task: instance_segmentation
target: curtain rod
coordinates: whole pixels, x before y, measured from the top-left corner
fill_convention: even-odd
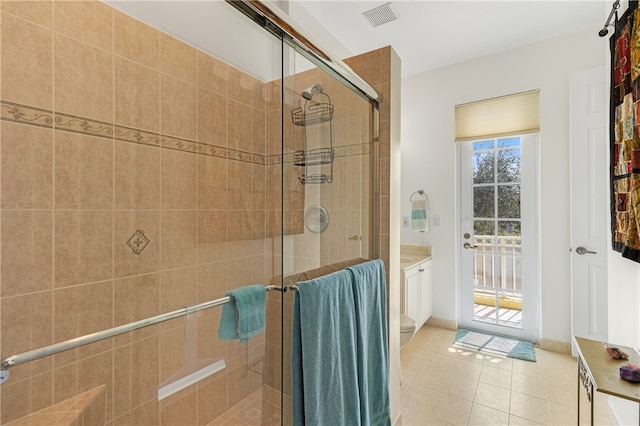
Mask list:
[[[615,12],[616,16],[616,23],[617,21],[617,10],[620,6],[620,0],[615,0],[615,1],[612,6],[612,9],[608,17],[606,22],[603,27],[598,33],[600,37],[605,37],[608,33],[608,28]],[[615,21],[614,24],[615,26]]]
[[[11,367],[52,355],[112,337],[136,330],[145,327],[187,315],[195,312],[224,304],[231,299],[227,296],[222,298],[198,304],[148,318],[90,334],[68,340],[43,347],[14,355],[4,359],[1,364],[0,383],[3,383],[9,376],[7,369]],[[265,286],[266,291],[276,290],[283,291],[283,288],[273,285]]]

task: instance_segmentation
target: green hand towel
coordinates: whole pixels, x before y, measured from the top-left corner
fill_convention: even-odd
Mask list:
[[[247,286],[228,291],[225,295],[230,297],[230,301],[223,305],[220,322],[217,335],[221,340],[234,340],[239,339],[240,343],[244,343],[251,337],[263,331],[265,327],[266,317],[266,290],[264,285],[259,284],[257,285]]]

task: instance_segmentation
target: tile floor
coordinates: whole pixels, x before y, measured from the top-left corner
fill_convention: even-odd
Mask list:
[[[401,350],[401,360],[403,381],[401,385],[401,426],[438,425],[577,425],[577,367],[576,358],[535,348],[537,362],[531,362],[485,355],[452,347],[456,332],[424,325],[410,343]],[[264,385],[234,407],[208,425],[271,425],[280,424],[280,395],[278,391]],[[606,396],[596,393],[595,424],[600,425],[617,425],[608,407]],[[589,425],[588,404],[584,392],[581,397],[581,424]],[[290,401],[285,400],[287,408],[283,424],[290,424]]]
[[[577,361],[572,356],[536,349],[537,362],[533,362],[483,355],[473,351],[462,350],[452,346],[456,332],[424,325],[411,342],[401,350],[402,377],[401,392],[402,425],[539,425],[577,425]],[[616,425],[615,421],[608,407],[607,397],[596,392],[595,401],[595,423],[599,425]],[[584,392],[581,397],[581,424],[589,424],[588,404]]]

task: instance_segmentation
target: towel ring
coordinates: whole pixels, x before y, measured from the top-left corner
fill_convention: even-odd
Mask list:
[[[424,191],[425,190],[416,190],[410,197],[410,201],[413,201],[413,197],[417,194],[424,196],[427,201],[428,201],[428,197]]]

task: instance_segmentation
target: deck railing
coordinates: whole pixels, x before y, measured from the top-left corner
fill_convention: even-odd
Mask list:
[[[521,236],[499,236],[477,235],[474,238],[475,251],[474,256],[474,285],[476,293],[499,294],[500,297],[520,299],[522,294],[521,241]]]

